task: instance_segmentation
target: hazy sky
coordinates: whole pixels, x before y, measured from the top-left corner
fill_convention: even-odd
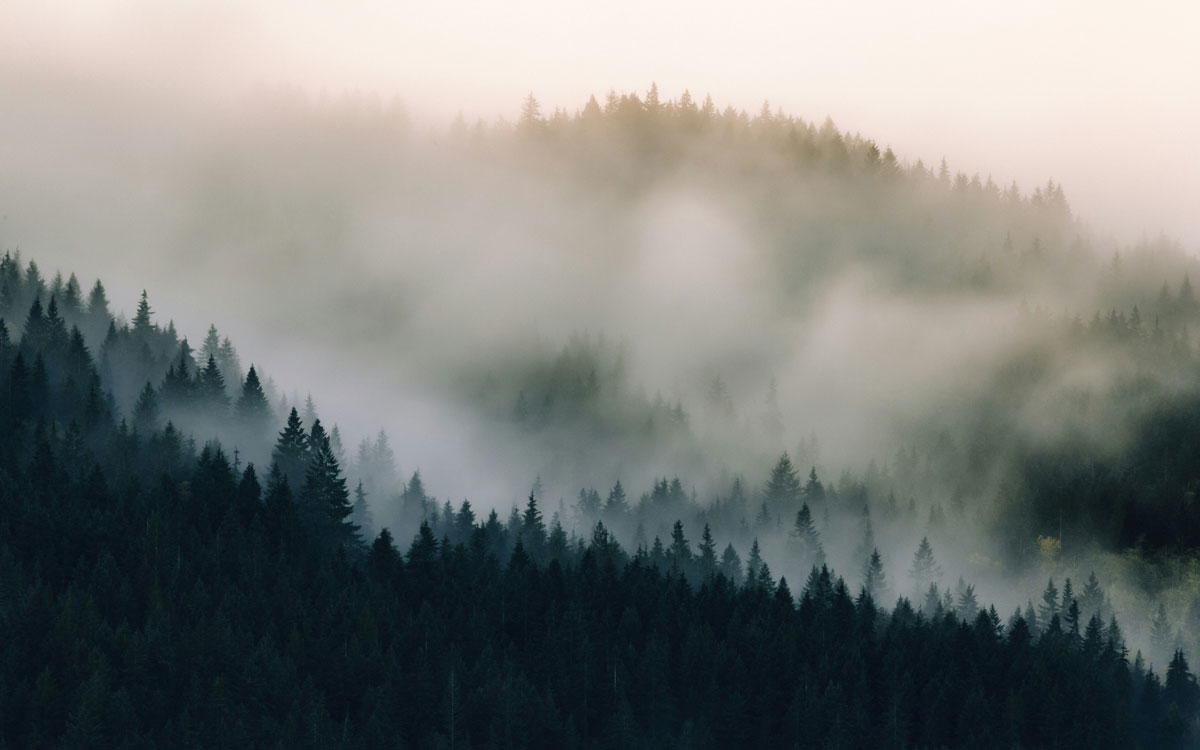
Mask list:
[[[754,112],[764,100],[809,120],[831,115],[839,125],[893,145],[902,157],[936,163],[944,154],[953,167],[1031,186],[1052,178],[1063,183],[1074,206],[1096,229],[1113,231],[1124,241],[1163,230],[1200,249],[1200,152],[1193,138],[1200,130],[1200,4],[1187,2],[1086,2],[925,0],[919,3],[851,1],[726,3],[664,2],[549,0],[378,2],[94,2],[0,3],[0,65],[57,66],[63,71],[116,76],[166,91],[241,93],[256,85],[293,84],[315,92],[354,89],[399,95],[416,115],[448,120],[461,110],[468,117],[515,117],[521,98],[532,90],[547,107],[578,108],[592,92],[643,91],[655,80],[666,97],[686,89]]]

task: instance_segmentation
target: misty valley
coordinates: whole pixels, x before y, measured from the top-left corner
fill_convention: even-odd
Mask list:
[[[22,187],[0,195],[0,618],[0,747],[563,748],[1200,748],[1200,482],[1200,261],[1165,234],[1125,244],[1073,213],[1067,192],[1052,180],[1027,188],[898,155],[881,140],[764,106],[756,114],[652,87],[546,112],[530,93],[516,120],[424,127],[397,102],[263,90],[215,114],[140,99],[87,120],[84,105],[31,103],[25,113],[29,153],[8,165]]]

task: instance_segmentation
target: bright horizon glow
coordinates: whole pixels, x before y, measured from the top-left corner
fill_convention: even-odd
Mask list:
[[[548,113],[558,106],[574,113],[593,94],[601,99],[608,90],[643,93],[654,81],[665,99],[685,91],[754,113],[763,103],[814,122],[830,116],[840,127],[892,146],[903,159],[936,165],[944,156],[953,170],[1019,184],[1025,193],[1051,179],[1063,185],[1077,215],[1098,232],[1128,243],[1164,232],[1200,253],[1200,159],[1193,139],[1200,128],[1200,50],[1192,38],[1200,23],[1200,5],[1161,1],[1142,4],[1135,14],[1124,3],[960,2],[933,0],[916,7],[869,1],[828,4],[761,2],[739,7],[671,1],[647,6],[627,0],[602,4],[540,0],[513,2],[235,2],[188,0],[170,5],[128,0],[117,2],[51,2],[6,10],[0,34],[0,67],[112,78],[129,85],[189,95],[239,95],[258,86],[293,85],[309,92],[376,91],[384,100],[397,95],[418,120],[443,126],[459,113],[471,120],[515,119],[522,99],[532,91]]]

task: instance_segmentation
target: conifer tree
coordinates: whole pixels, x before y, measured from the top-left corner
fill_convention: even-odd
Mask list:
[[[943,610],[942,599],[939,589],[936,583],[931,582],[925,593],[922,606],[922,612],[928,617],[940,616]]]
[[[762,559],[758,539],[754,538],[748,558],[746,562],[746,586],[756,586],[760,570],[765,564]]]
[[[109,303],[104,286],[98,278],[88,296],[86,313],[89,320],[88,329],[95,335],[102,333],[109,322],[111,315],[109,308]]]
[[[1104,593],[1093,570],[1089,575],[1079,599],[1081,611],[1084,615],[1100,614],[1104,598]]]
[[[349,519],[353,512],[346,483],[328,440],[318,430],[320,424],[318,420],[314,425],[309,462],[305,473],[304,486],[301,496],[301,506],[307,519],[324,539],[335,546],[350,545],[357,542],[358,527]]]
[[[717,571],[717,560],[715,550],[715,544],[709,524],[705,522],[701,542],[698,547],[698,557],[697,562],[700,574],[703,579],[707,579],[715,575]]]
[[[810,509],[807,503],[803,503],[797,514],[790,535],[792,543],[797,549],[797,554],[803,568],[823,565],[825,561],[825,554],[812,518]]]
[[[581,487],[576,505],[576,509],[580,516],[589,521],[597,518],[600,512],[602,505],[602,501],[598,493],[594,489],[582,488]]]
[[[861,519],[861,525],[863,536],[855,552],[855,560],[862,560],[865,564],[869,559],[872,553],[876,548],[876,542],[868,505],[864,504]]]
[[[314,453],[328,441],[328,435],[319,419],[315,419],[311,424],[308,441],[310,452]]]
[[[918,592],[923,592],[928,585],[941,576],[942,570],[936,562],[932,548],[927,537],[923,537],[915,554],[909,576],[914,581]]]
[[[810,473],[804,487],[803,494],[804,499],[809,505],[820,509],[826,500],[826,491],[823,484],[819,479],[814,467],[810,468]]]
[[[199,352],[199,357],[200,361],[206,361],[210,359],[217,360],[220,354],[220,337],[214,324],[211,323],[205,338],[201,345]]]
[[[875,547],[869,557],[863,570],[864,588],[868,596],[877,602],[882,599],[888,588],[884,569],[879,551]]]
[[[1066,628],[1066,632],[1069,639],[1069,644],[1074,648],[1078,647],[1081,639],[1080,626],[1080,612],[1077,599],[1071,596],[1070,602],[1065,613],[1062,617],[1063,624]]]
[[[762,501],[759,510],[755,517],[755,527],[758,529],[767,529],[771,527],[772,523],[772,518],[770,510],[766,501]]]
[[[134,428],[144,435],[152,434],[157,428],[159,417],[158,397],[155,390],[149,381],[147,381],[134,407],[133,414]]]
[[[1082,652],[1088,657],[1093,659],[1099,656],[1104,647],[1104,637],[1103,628],[1100,619],[1097,615],[1093,614],[1090,618],[1085,629],[1081,645]]]
[[[235,407],[235,414],[238,420],[256,435],[260,434],[265,428],[270,419],[270,407],[262,388],[253,363],[248,372]]]
[[[311,425],[316,424],[318,420],[318,416],[314,401],[313,400],[311,394],[307,394],[304,406],[304,422]]]
[[[794,507],[800,500],[802,488],[789,456],[785,451],[772,470],[771,475],[763,491],[764,501],[769,507],[786,511]]]
[[[346,466],[346,455],[341,436],[339,427],[335,424],[329,432],[329,440],[331,448],[340,465]]]
[[[149,305],[147,293],[144,289],[141,295],[133,322],[132,332],[139,342],[147,342],[154,329],[152,321],[152,311]]]
[[[292,408],[284,428],[279,434],[273,453],[273,459],[290,485],[301,486],[309,460],[309,440],[296,409]]]
[[[1195,676],[1191,673],[1182,649],[1176,649],[1169,664],[1163,689],[1163,700],[1168,706],[1174,705],[1182,716],[1192,716],[1200,705],[1200,687]]]
[[[174,408],[190,406],[196,391],[195,380],[191,372],[193,362],[190,347],[185,337],[180,343],[177,357],[167,373],[161,388],[164,404]]]
[[[742,571],[741,560],[733,546],[732,543],[728,543],[722,554],[720,565],[720,571],[723,576],[735,586],[740,586],[742,579]]]
[[[470,536],[474,529],[476,517],[469,500],[464,500],[454,518],[455,537],[458,542],[465,542],[469,540]]]
[[[374,519],[367,501],[367,496],[363,488],[363,483],[359,481],[355,489],[355,497],[351,519],[352,524],[359,529],[361,535],[369,535],[374,526]]]
[[[957,615],[959,619],[969,623],[974,621],[979,610],[979,605],[978,600],[975,594],[973,585],[967,584],[959,595],[956,603],[957,607]]]
[[[26,316],[24,331],[21,341],[21,348],[28,355],[32,356],[37,352],[42,351],[49,339],[45,315],[40,299],[35,297]]]
[[[398,484],[396,472],[396,460],[394,452],[390,446],[388,436],[381,428],[376,437],[372,450],[372,460],[377,490],[392,489]]]
[[[623,518],[629,510],[626,494],[621,482],[618,479],[608,494],[604,510],[605,517],[612,523],[615,519]]]
[[[672,571],[686,575],[691,570],[692,555],[689,543],[685,536],[681,520],[676,520],[673,525],[670,545],[668,549],[668,555]]]
[[[52,294],[46,309],[45,326],[46,345],[49,351],[55,356],[60,356],[64,353],[69,341],[69,336],[67,332],[65,322],[59,312],[56,296]]]
[[[1052,578],[1050,578],[1042,596],[1042,602],[1039,606],[1038,614],[1040,622],[1048,624],[1052,616],[1057,615],[1060,611],[1058,591]]]
[[[81,290],[78,280],[75,274],[71,273],[63,291],[62,300],[62,308],[65,315],[69,316],[74,321],[78,320],[82,305]]]
[[[521,536],[524,541],[527,553],[536,561],[541,561],[546,541],[546,528],[542,514],[538,507],[537,492],[536,494],[537,484],[533,487],[527,500],[526,508],[521,518]],[[537,482],[540,483],[540,476]]]
[[[213,409],[223,413],[229,406],[229,399],[226,390],[224,378],[213,357],[209,355],[204,369],[200,372],[197,382],[197,395],[206,409]]]
[[[1075,600],[1073,585],[1069,577],[1065,578],[1061,594],[1059,614],[1065,619],[1067,611],[1070,606],[1071,602]]]
[[[1171,639],[1171,630],[1164,602],[1160,601],[1151,623],[1151,644],[1154,650],[1151,658],[1163,657],[1165,659],[1170,647]]]

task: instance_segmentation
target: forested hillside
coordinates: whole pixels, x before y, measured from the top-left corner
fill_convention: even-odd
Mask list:
[[[155,255],[177,287],[142,292],[127,319],[99,281],[86,285],[10,250],[0,262],[0,742],[11,747],[1191,747],[1200,742],[1200,691],[1187,663],[1200,651],[1200,304],[1191,285],[1200,263],[1165,237],[1117,246],[1074,217],[1063,188],[1051,181],[1031,190],[905,160],[871,139],[764,107],[756,116],[652,89],[546,114],[531,94],[519,120],[416,134],[395,109],[353,98],[332,102],[270,95],[246,104],[246,118],[207,130],[160,191],[179,200],[179,223]],[[182,279],[220,279],[212,315],[267,332],[268,352],[239,351],[213,325],[190,340],[172,323]],[[328,403],[364,405],[368,416],[348,416]],[[274,382],[260,362],[289,362]]]
[[[697,512],[678,480],[657,482],[652,494],[631,506],[618,481],[603,504],[595,491],[581,491],[578,505],[591,533],[566,532],[557,513],[548,525],[534,493],[508,520],[476,518],[469,503],[441,514],[415,475],[399,500],[421,527],[405,553],[387,529],[373,535],[362,483],[352,503],[345,472],[319,419],[306,428],[294,407],[284,424],[272,410],[252,365],[238,388],[228,388],[214,354],[199,369],[186,342],[154,323],[144,294],[132,325],[113,321],[99,281],[84,304],[75,277],[43,286],[36,264],[20,269],[10,254],[2,264],[5,320],[28,301],[23,325],[1,327],[0,552],[4,742],[20,747],[385,746],[722,747],[746,745],[949,746],[1183,747],[1192,740],[1200,693],[1182,651],[1176,651],[1163,678],[1129,660],[1118,621],[1101,621],[1103,598],[1093,578],[1081,599],[1056,594],[1005,621],[968,587],[939,597],[933,551],[924,539],[913,558],[913,586],[930,585],[925,601],[895,598],[874,550],[857,593],[827,567],[809,503],[827,515],[830,501],[814,471],[802,487],[785,455],[763,491],[760,524],[799,500],[790,567],[812,563],[802,587],[774,577],[754,541],[744,564],[731,543],[720,556],[707,523],[694,552],[678,519],[667,543],[646,544],[644,524]],[[632,554],[607,530],[601,516],[616,527],[639,520]],[[140,380],[146,382],[133,404],[121,409],[117,393]],[[220,436],[201,446],[179,420]],[[707,512],[735,512],[744,495]],[[241,455],[270,455],[257,467]]]

